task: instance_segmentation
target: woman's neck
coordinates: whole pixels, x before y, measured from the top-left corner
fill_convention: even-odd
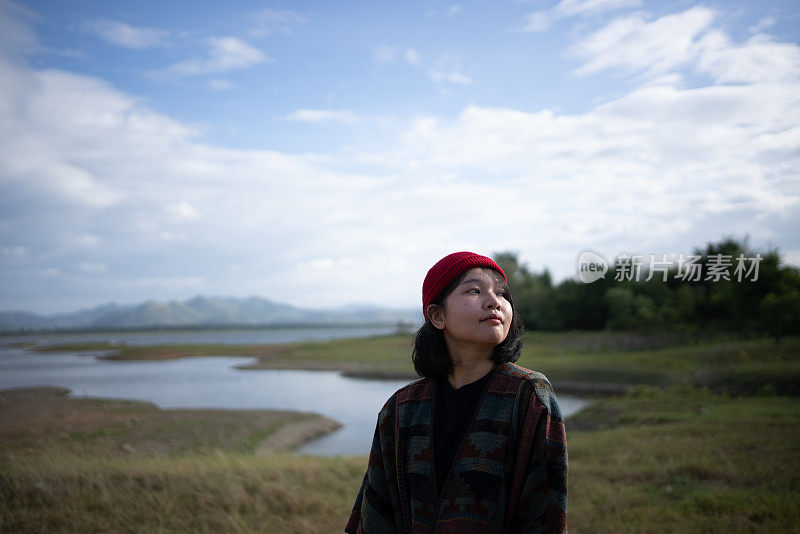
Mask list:
[[[464,385],[475,381],[483,377],[494,367],[494,363],[491,358],[493,347],[487,351],[485,348],[473,348],[470,350],[466,347],[450,347],[448,343],[448,347],[453,365],[452,372],[448,375],[448,379],[453,388],[457,389]]]

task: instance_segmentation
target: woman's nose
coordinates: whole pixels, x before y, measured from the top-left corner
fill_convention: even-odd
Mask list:
[[[500,309],[501,301],[498,296],[493,293],[488,293],[486,304],[487,308],[491,308]]]

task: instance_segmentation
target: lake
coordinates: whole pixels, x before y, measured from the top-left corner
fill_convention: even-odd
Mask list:
[[[261,328],[249,329],[210,329],[206,330],[194,329],[182,330],[176,329],[162,330],[83,332],[63,332],[28,334],[0,334],[0,346],[19,343],[58,344],[85,342],[117,342],[132,345],[201,344],[227,344],[236,345],[259,344],[272,344],[305,341],[321,341],[330,339],[355,338],[391,334],[397,330],[397,326],[387,325],[377,326],[338,326]]]
[[[18,342],[56,343],[112,340],[133,344],[231,343],[235,340],[247,339],[246,343],[278,343],[310,339],[331,339],[341,337],[360,337],[354,334],[377,335],[371,328],[358,329],[310,329],[232,331],[177,331],[108,333],[40,334],[36,336],[5,336],[0,339],[0,388],[50,385],[70,388],[73,396],[103,397],[149,401],[162,408],[284,409],[319,413],[343,423],[342,429],[298,448],[297,453],[327,456],[368,454],[378,412],[388,397],[409,380],[373,380],[345,377],[335,371],[243,370],[235,368],[252,362],[253,358],[231,357],[204,357],[157,361],[110,361],[97,359],[93,353],[60,352],[38,353],[8,346]],[[559,404],[565,416],[580,410],[589,401],[571,396],[559,395]]]

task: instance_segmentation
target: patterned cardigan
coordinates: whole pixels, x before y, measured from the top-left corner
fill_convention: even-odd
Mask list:
[[[485,388],[475,415],[467,429],[441,494],[437,499],[431,421],[434,386],[433,379],[421,379],[398,390],[386,403],[380,411],[366,472],[345,531],[351,534],[405,533],[409,534],[566,533],[567,485],[567,452],[564,423],[552,388],[545,375],[506,362],[496,369]]]

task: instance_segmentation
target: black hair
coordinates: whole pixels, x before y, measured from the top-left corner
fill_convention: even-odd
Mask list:
[[[412,355],[412,360],[416,371],[421,377],[434,378],[445,376],[451,372],[453,367],[452,360],[446,345],[443,331],[435,327],[426,313],[426,320],[416,333]],[[494,348],[491,359],[497,365],[507,362],[514,362],[518,360],[522,349],[522,334],[524,328],[522,322],[518,320],[517,313],[513,314],[508,334],[504,340]],[[466,270],[445,288],[432,303],[438,307],[443,307],[445,299],[463,280],[466,274]],[[512,295],[505,280],[499,272],[490,269],[499,283],[503,285],[504,292],[513,312],[514,308]]]

